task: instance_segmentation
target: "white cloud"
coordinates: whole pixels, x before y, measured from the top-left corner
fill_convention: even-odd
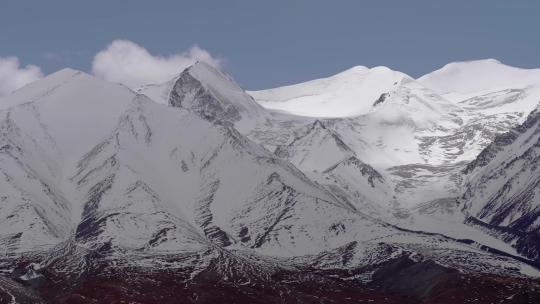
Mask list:
[[[128,87],[135,88],[144,84],[155,83],[162,83],[172,78],[184,69],[197,61],[203,61],[211,65],[220,68],[221,60],[212,56],[209,52],[196,46],[194,46],[185,52],[168,56],[155,56],[151,54],[144,48],[128,40],[115,40],[105,49],[96,54],[93,61],[92,68],[92,72],[97,76],[110,81],[122,83]]]
[[[28,65],[24,67],[20,67],[19,59],[16,57],[0,57],[0,96],[6,95],[21,87],[38,79],[43,77],[41,70],[38,66],[32,65]]]

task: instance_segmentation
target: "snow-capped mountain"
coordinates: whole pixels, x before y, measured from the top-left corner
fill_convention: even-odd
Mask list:
[[[459,196],[461,169],[472,160],[499,134],[522,122],[530,111],[536,106],[540,88],[537,70],[528,70],[509,67],[494,60],[480,60],[471,62],[453,63],[420,78],[416,81],[404,74],[384,68],[355,68],[328,78],[285,87],[249,93],[266,108],[286,113],[303,115],[304,119],[312,117],[310,122],[323,116],[327,121],[326,125],[363,161],[388,176],[395,189],[397,205],[408,207],[441,199]],[[378,86],[364,87],[365,81],[374,77],[380,80]],[[307,124],[302,124],[294,133],[298,135]],[[332,113],[333,107],[348,113]],[[300,109],[309,109],[310,113],[302,113]],[[461,94],[462,99],[457,99],[453,94]],[[279,147],[284,143],[276,143]]]
[[[492,137],[518,123],[519,114],[480,129],[480,121],[489,117],[482,105],[450,101],[407,75],[384,68],[354,68],[336,76],[290,87],[248,94],[229,76],[203,63],[196,63],[165,84],[144,86],[135,91],[67,68],[31,84],[0,100],[0,248],[0,299],[24,302],[110,302],[117,298],[151,303],[161,299],[213,302],[236,296],[249,302],[309,302],[320,296],[332,302],[347,302],[349,293],[363,299],[424,299],[439,296],[436,286],[488,281],[511,287],[497,295],[497,299],[527,284],[539,275],[534,255],[512,247],[488,231],[464,224],[465,216],[444,217],[462,207],[455,204],[461,182],[459,172]],[[467,212],[482,222],[480,198],[465,204]],[[472,189],[481,169],[476,163],[467,181]],[[412,282],[418,287],[403,294],[402,288]],[[517,96],[506,104],[523,102]],[[310,112],[298,112],[307,104]],[[512,284],[496,280],[502,276]]]
[[[398,87],[403,80],[410,79],[407,75],[384,67],[377,67],[370,69],[363,66],[357,66],[329,78],[319,79],[299,84],[278,88],[260,91],[253,91],[247,92],[266,108],[283,111],[297,115],[316,117],[346,117],[362,115],[370,111],[373,104],[384,100],[386,95]]]
[[[369,90],[351,90],[347,93],[348,86],[341,87],[340,94],[356,97],[356,104],[369,107],[361,112],[351,110],[347,118],[329,119],[327,124],[346,146],[363,161],[371,165],[386,176],[386,185],[392,187],[391,200],[398,209],[391,212],[402,219],[399,224],[416,229],[429,229],[457,237],[466,236],[480,240],[486,238],[462,224],[466,217],[460,211],[455,201],[461,194],[462,171],[496,136],[521,123],[538,102],[540,80],[538,70],[528,70],[508,67],[495,60],[481,60],[469,62],[452,63],[415,81],[406,76],[372,104]],[[294,96],[299,96],[307,108],[314,109],[320,106],[321,87],[334,88],[331,84],[336,77],[345,83],[362,83],[363,77],[354,77],[353,70],[328,78],[287,87],[255,92],[251,92],[265,107],[295,114],[310,115],[297,111],[298,99]],[[302,148],[315,157],[310,163],[320,164],[315,155],[316,147]],[[390,197],[374,192],[378,199]],[[335,104],[327,101],[328,106]],[[329,112],[322,108],[321,112]]]
[[[80,213],[80,205],[76,204],[77,198],[70,184],[66,182],[77,159],[93,147],[95,142],[106,136],[117,120],[117,116],[127,109],[131,99],[135,96],[129,89],[102,81],[81,72],[67,69],[53,74],[39,82],[33,83],[9,96],[5,97],[0,103],[2,107],[2,165],[0,169],[2,176],[3,203],[2,214],[6,221],[2,221],[2,240],[15,249],[23,251],[33,247],[50,246],[55,244],[69,236]]]
[[[263,121],[267,114],[264,110],[252,97],[248,95],[227,75],[203,62],[199,62],[183,71],[177,78],[163,84],[155,86],[144,86],[136,91],[157,100],[161,103],[173,106],[187,109],[203,118],[208,120],[233,123],[239,130],[249,130],[253,128],[256,121]]]
[[[505,65],[494,59],[481,60],[449,63],[440,69],[420,77],[418,81],[446,98],[457,102],[484,95],[495,92],[501,92],[506,90],[521,89],[540,83],[540,69],[527,69],[517,68]]]

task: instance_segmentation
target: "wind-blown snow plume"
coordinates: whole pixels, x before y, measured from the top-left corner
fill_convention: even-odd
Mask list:
[[[44,76],[38,66],[32,65],[28,65],[21,68],[19,60],[17,57],[0,57],[0,97],[6,95],[19,88]]]
[[[197,61],[202,61],[212,66],[220,68],[221,60],[213,56],[207,51],[195,45],[185,52],[168,56],[152,55],[149,51],[133,42],[126,40],[115,40],[105,49],[97,53],[93,61],[92,70],[95,75],[107,80],[121,83],[129,87],[133,88],[150,83],[162,83],[170,79],[183,70]]]

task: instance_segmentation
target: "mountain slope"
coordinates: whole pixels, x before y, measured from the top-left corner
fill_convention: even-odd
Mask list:
[[[200,235],[212,242],[226,247],[234,244],[284,254],[291,252],[301,253],[328,246],[321,243],[322,235],[313,235],[313,229],[319,229],[303,215],[309,213],[316,215],[315,209],[335,209],[328,214],[345,214],[347,209],[336,207],[331,196],[317,188],[296,169],[276,159],[228,126],[213,126],[201,119],[180,110],[156,105],[149,101],[141,100],[122,119],[118,131],[82,160],[80,169],[75,178],[80,187],[87,189],[89,198],[85,208],[89,222],[108,224],[116,221],[98,213],[103,212],[115,213],[122,209],[125,214],[126,195],[132,195],[130,189],[138,184],[145,186],[140,188],[161,199],[159,204],[175,217],[181,219]],[[138,212],[145,215],[159,212],[148,208]],[[319,227],[331,226],[320,219],[317,223]],[[304,230],[307,238],[295,233],[296,229]],[[172,238],[168,237],[161,241],[161,247]],[[162,130],[176,130],[173,134]],[[86,217],[81,225],[88,225]],[[294,240],[290,239],[288,235],[294,235]],[[128,226],[125,231],[134,230]],[[134,156],[131,151],[139,151]],[[174,247],[176,251],[183,249]]]
[[[305,172],[316,171],[323,171],[333,165],[346,158],[353,155],[353,151],[347,146],[337,134],[325,127],[321,121],[317,120],[310,126],[302,136],[295,138],[289,145],[279,147],[275,152],[275,154],[292,162],[299,168]]]
[[[60,172],[51,153],[55,148],[48,145],[49,151],[37,144],[35,139],[22,131],[12,118],[16,114],[12,112],[2,112],[0,118],[0,188],[2,193],[0,197],[1,204],[0,211],[0,246],[10,252],[15,252],[29,250],[47,249],[66,238],[72,228],[70,206],[63,194],[56,190],[57,176]],[[23,111],[31,111],[31,107],[24,107]]]
[[[9,243],[10,250],[25,251],[35,247],[50,247],[68,238],[80,217],[80,210],[77,204],[73,204],[73,189],[66,180],[76,161],[80,157],[97,141],[104,137],[116,123],[118,115],[124,111],[135,95],[127,88],[102,81],[77,71],[65,69],[29,85],[2,99],[0,114],[2,132],[0,140],[2,144],[1,159],[3,203],[1,209],[3,241]]]
[[[531,113],[523,124],[502,135],[498,136],[473,162],[468,165],[465,171],[468,175],[464,186],[465,192],[461,200],[465,211],[474,218],[469,220],[471,224],[480,225],[477,219],[490,226],[486,228],[515,245],[520,252],[531,258],[538,259],[539,255],[538,243],[540,224],[538,220],[540,215],[540,173],[539,169],[540,141],[540,107]]]
[[[274,152],[277,156],[290,162],[305,173],[310,178],[325,186],[332,193],[358,210],[379,216],[383,216],[385,208],[390,204],[391,187],[382,175],[373,168],[357,158],[355,152],[341,139],[339,135],[329,128],[320,120],[316,120],[313,124],[309,125],[302,135],[298,136],[287,145],[279,146]]]

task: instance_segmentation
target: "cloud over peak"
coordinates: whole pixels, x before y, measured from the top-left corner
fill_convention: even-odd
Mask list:
[[[221,67],[222,62],[220,58],[212,56],[209,52],[195,45],[183,52],[166,56],[156,55],[151,54],[147,49],[129,40],[115,40],[94,56],[92,64],[92,73],[97,76],[109,81],[120,83],[134,89],[145,84],[166,82],[197,61],[202,61],[217,68]],[[25,85],[43,77],[43,74],[39,66],[33,65],[21,66],[20,62],[18,57],[0,57],[0,97],[7,95]],[[58,60],[63,58],[57,56],[69,56],[69,52],[65,52],[61,55],[50,53],[44,55],[46,60]]]
[[[19,58],[15,57],[0,57],[0,97],[9,94],[15,90],[44,76],[38,66],[32,65],[27,65],[24,67],[20,66]]]
[[[169,80],[186,68],[197,61],[203,61],[215,67],[219,68],[221,64],[221,60],[213,56],[207,51],[195,45],[188,50],[184,52],[167,56],[152,55],[149,51],[133,42],[126,40],[115,40],[106,48],[95,55],[92,65],[92,72],[97,76],[109,81],[118,82],[132,88],[135,88],[148,83],[161,83]]]

